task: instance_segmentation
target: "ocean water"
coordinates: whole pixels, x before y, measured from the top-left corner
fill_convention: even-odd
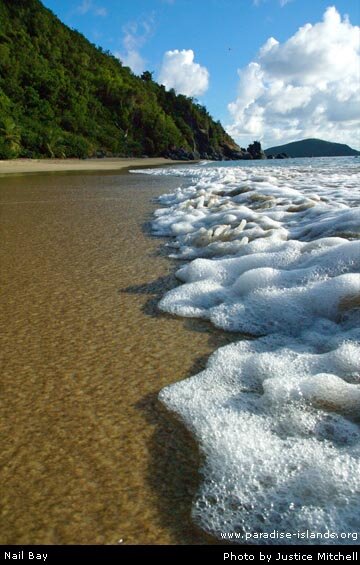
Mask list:
[[[156,234],[168,236],[169,255],[186,261],[176,273],[181,285],[169,291],[160,301],[159,309],[176,315],[210,320],[217,328],[244,334],[244,338],[219,349],[212,354],[204,371],[190,378],[163,388],[159,398],[172,411],[178,414],[195,436],[204,459],[201,485],[193,504],[193,518],[202,528],[220,539],[251,543],[357,543],[360,526],[359,505],[360,443],[360,163],[356,158],[324,158],[258,162],[202,163],[198,165],[141,171],[145,174],[178,176],[180,184],[176,190],[159,198],[160,207],[155,214],[153,229]]]

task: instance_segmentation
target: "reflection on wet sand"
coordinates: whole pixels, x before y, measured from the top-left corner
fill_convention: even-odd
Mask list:
[[[128,175],[69,175],[0,178],[2,241],[0,254],[3,297],[1,347],[2,492],[2,518],[0,526],[0,542],[4,544],[115,544],[188,543],[209,543],[209,538],[193,526],[190,519],[191,501],[197,485],[198,453],[186,430],[157,402],[157,393],[164,385],[197,372],[211,351],[233,337],[214,330],[208,335],[206,323],[177,319],[157,312],[156,305],[159,296],[175,284],[172,262],[157,253],[160,240],[149,237],[143,225],[154,209],[151,199],[179,182],[175,179],[161,180]]]

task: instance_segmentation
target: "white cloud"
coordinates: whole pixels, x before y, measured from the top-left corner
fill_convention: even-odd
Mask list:
[[[98,7],[94,5],[93,0],[83,0],[81,4],[76,8],[76,12],[80,14],[81,15],[85,15],[89,13],[91,13],[96,16],[105,17],[106,17],[108,13],[106,8],[102,7]]]
[[[346,16],[343,20],[335,7],[329,7],[325,12],[322,21],[313,25],[307,23],[283,44],[270,37],[259,51],[258,59],[239,71],[239,80],[238,97],[228,107],[233,122],[226,129],[243,145],[257,137],[262,139],[264,145],[269,146],[307,137],[317,137],[349,144],[353,146],[360,146],[360,53],[359,28],[351,24]]]
[[[128,66],[135,74],[140,75],[145,71],[146,65],[145,59],[141,56],[139,52],[135,50],[130,50],[123,54],[116,52],[115,56],[120,59],[124,66]]]
[[[95,15],[97,15],[101,17],[106,17],[108,13],[106,8],[102,7],[98,7],[100,8],[95,8]]]
[[[209,73],[207,69],[194,61],[194,52],[191,49],[187,50],[179,50],[167,51],[164,55],[159,74],[158,81],[168,89],[173,88],[179,93],[189,96],[199,96],[203,94],[207,91],[209,84]]]
[[[78,12],[83,15],[84,15],[90,11],[92,5],[92,1],[90,0],[83,0],[83,2],[78,6],[77,11]]]
[[[153,33],[154,19],[151,15],[148,19],[136,22],[130,22],[123,27],[123,46],[124,48],[122,52],[115,52],[115,56],[118,57],[125,66],[129,66],[134,73],[140,75],[146,68],[146,61],[140,53],[140,50]]]

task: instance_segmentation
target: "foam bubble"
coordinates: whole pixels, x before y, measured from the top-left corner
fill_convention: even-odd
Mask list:
[[[160,398],[170,410],[177,412],[196,437],[204,457],[203,481],[193,505],[193,518],[207,531],[219,537],[225,532],[315,531],[354,532],[360,530],[358,480],[360,469],[360,214],[359,169],[354,159],[312,160],[275,165],[267,163],[241,167],[204,165],[191,168],[155,170],[154,174],[177,174],[185,183],[172,194],[160,198],[165,207],[156,212],[153,228],[156,233],[172,237],[173,256],[190,261],[176,273],[183,284],[167,293],[160,303],[160,309],[184,316],[207,318],[220,328],[256,336],[221,348],[210,357],[206,370],[191,378],[162,389]],[[353,543],[353,538],[320,540],[314,543]],[[286,543],[312,543],[295,537]]]

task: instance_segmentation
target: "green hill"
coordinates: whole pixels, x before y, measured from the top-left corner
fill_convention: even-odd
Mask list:
[[[204,107],[187,97],[165,89],[153,81],[151,73],[145,72],[141,78],[136,76],[115,57],[90,43],[84,36],[61,23],[59,19],[38,0],[0,0],[0,158],[29,157],[84,157],[95,155],[140,156],[170,156],[180,158],[239,158],[242,154],[239,148],[224,130],[219,122],[214,122]]]
[[[291,157],[312,157],[335,156],[351,156],[360,155],[360,152],[349,147],[348,145],[330,142],[318,139],[306,139],[278,146],[272,147],[265,150],[267,156],[272,155],[276,156],[278,154],[284,153]]]

